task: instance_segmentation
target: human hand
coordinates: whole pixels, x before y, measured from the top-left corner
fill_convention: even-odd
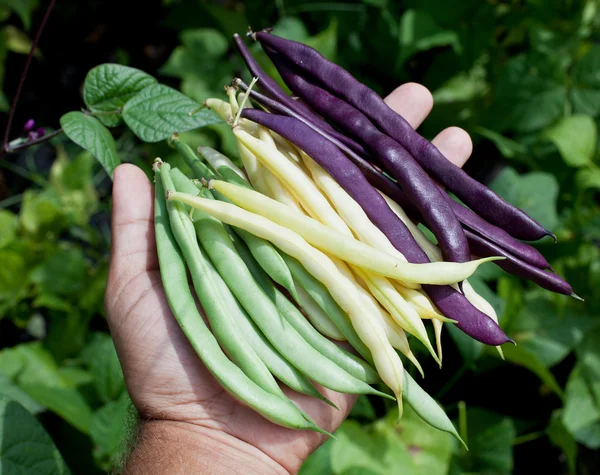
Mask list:
[[[162,286],[155,246],[153,220],[153,188],[142,171],[131,165],[122,165],[115,170],[113,190],[112,241],[111,259],[105,301],[108,322],[122,367],[128,391],[136,408],[145,420],[141,428],[140,437],[127,465],[127,473],[280,473],[297,472],[305,459],[326,439],[315,432],[285,429],[270,422],[226,393],[199,360],[171,313]],[[284,389],[287,395],[323,429],[333,433],[346,417],[355,401],[355,396],[342,394],[320,387],[322,394],[337,405],[338,411],[319,400]],[[414,127],[418,127],[430,112],[433,102],[431,95],[423,86],[411,83],[398,87],[385,101],[403,116]],[[433,141],[444,155],[461,167],[471,154],[472,144],[468,134],[462,129],[451,127],[441,132]]]

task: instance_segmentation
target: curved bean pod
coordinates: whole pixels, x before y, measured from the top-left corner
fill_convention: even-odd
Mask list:
[[[454,213],[444,198],[443,193],[410,154],[400,145],[377,129],[366,116],[349,104],[297,75],[281,68],[282,76],[291,89],[301,97],[320,114],[331,120],[348,134],[358,138],[386,167],[392,173],[435,234],[447,260],[457,262],[465,262],[471,259],[469,247],[461,225]],[[323,166],[324,164],[314,156],[325,143],[345,162],[349,162],[335,146],[296,119],[278,116],[266,117],[266,112],[255,110],[248,110],[244,117],[258,123],[275,122],[280,130],[274,129],[283,136],[281,129],[293,129],[294,138],[298,141],[310,136],[312,140],[303,140],[301,148]],[[318,136],[319,141],[316,145],[314,141]]]
[[[172,232],[165,197],[165,193],[160,176],[159,167],[155,165],[155,228],[157,251],[162,282],[169,305],[176,320],[200,359],[209,371],[227,392],[252,408],[268,420],[283,427],[313,430],[324,433],[321,429],[304,418],[301,412],[290,401],[267,392],[254,382],[224,354],[215,338],[204,322],[197,308],[196,303],[189,288],[187,273],[182,254]],[[179,213],[184,209],[175,203],[169,205],[173,213]]]
[[[329,338],[338,341],[344,341],[345,339],[343,335],[340,331],[334,324],[329,317],[300,285],[297,289],[298,298],[297,303],[302,307],[307,318],[320,333]]]
[[[415,131],[405,119],[388,106],[378,94],[358,81],[347,71],[334,63],[329,61],[311,47],[259,31],[255,36],[261,43],[268,55],[270,48],[282,55],[296,67],[310,74],[317,79],[328,89],[344,99],[362,112],[387,134],[404,146],[425,169],[476,212],[490,222],[504,229],[516,238],[527,240],[537,240],[547,235],[555,236],[522,211],[504,200],[487,187],[475,180],[445,157],[434,145]]]
[[[244,261],[254,278],[273,302],[282,316],[298,331],[302,337],[321,353],[351,374],[359,379],[368,383],[374,383],[381,380],[373,368],[366,362],[344,350],[317,332],[301,313],[275,286],[253,258],[248,249],[239,239],[233,236],[232,240],[240,256]],[[336,325],[356,350],[368,361],[372,361],[371,353],[357,335],[345,313],[343,317],[348,324],[340,324],[341,319],[336,321]],[[294,259],[289,256],[282,254],[294,276],[299,275],[302,280],[307,275],[322,287],[321,283],[317,281]],[[317,286],[303,284],[311,296],[315,296],[314,290]],[[338,305],[329,296],[334,305]],[[322,294],[317,291],[317,296]],[[296,273],[292,270],[296,267]],[[298,268],[303,269],[299,273]],[[234,228],[237,233],[238,228]]]

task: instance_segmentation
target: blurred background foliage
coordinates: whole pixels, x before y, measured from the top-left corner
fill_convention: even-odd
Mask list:
[[[335,439],[326,443],[305,463],[302,474],[420,474],[597,473],[600,462],[600,239],[598,116],[600,112],[600,7],[596,0],[367,0],[348,2],[294,0],[260,1],[153,0],[143,1],[90,0],[57,3],[36,54],[9,138],[27,135],[21,129],[29,117],[48,130],[56,128],[62,113],[82,107],[80,88],[88,69],[103,62],[116,62],[140,68],[198,100],[223,93],[222,87],[244,68],[230,46],[231,33],[274,25],[278,34],[309,43],[384,95],[406,81],[423,82],[433,93],[436,106],[420,130],[429,138],[451,124],[466,128],[476,145],[466,170],[554,231],[560,241],[538,243],[555,270],[566,277],[586,303],[549,293],[486,265],[472,281],[496,308],[503,328],[519,345],[505,348],[506,360],[451,328],[444,335],[444,367],[440,369],[422,353],[426,375],[422,386],[442,403],[471,447],[467,453],[449,436],[423,425],[408,409],[398,427],[391,406],[378,399],[361,398]],[[116,466],[125,449],[124,436],[135,422],[103,313],[103,297],[110,244],[110,179],[90,155],[60,136],[50,143],[0,158],[0,473],[103,473]],[[31,42],[47,3],[40,0],[0,0],[0,108],[3,125]],[[143,145],[125,130],[116,134],[120,157],[149,171],[152,158],[172,153],[163,145]],[[235,156],[235,148],[225,123],[185,134],[187,143],[213,145]],[[18,448],[23,441],[35,441],[41,449],[25,456]],[[267,68],[266,58],[255,50]]]

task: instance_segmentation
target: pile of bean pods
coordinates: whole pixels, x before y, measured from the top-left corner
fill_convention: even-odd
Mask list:
[[[158,159],[154,165],[156,189],[155,230],[162,279],[171,309],[203,363],[227,391],[277,425],[326,433],[284,395],[277,380],[297,392],[313,396],[331,404],[312,383],[343,393],[379,395],[396,399],[401,417],[403,400],[430,425],[459,437],[445,413],[403,367],[407,362],[423,373],[407,337],[417,338],[441,366],[442,356],[441,335],[443,323],[453,324],[475,339],[496,347],[511,341],[499,327],[494,309],[467,281],[480,264],[493,261],[508,272],[527,278],[550,290],[574,296],[571,287],[551,270],[543,256],[534,248],[518,239],[533,240],[552,234],[520,210],[506,202],[450,162],[374,92],[308,46],[261,32],[254,34],[290,89],[300,100],[291,97],[259,67],[242,38],[234,34],[234,42],[255,80],[248,86],[238,78],[226,90],[228,99],[210,98],[204,104],[231,124],[243,169],[216,150],[200,146],[197,153],[174,135],[171,142],[192,172],[190,177]],[[416,225],[424,223],[436,236],[437,246]],[[431,322],[436,344],[431,343],[425,324]],[[334,341],[346,341],[355,351],[346,351]],[[196,305],[194,293],[206,315],[207,326]],[[446,188],[463,202],[452,200]]]

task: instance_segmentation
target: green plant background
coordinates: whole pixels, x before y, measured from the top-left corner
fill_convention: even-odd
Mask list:
[[[600,113],[600,7],[595,0],[434,0],[319,2],[293,0],[229,2],[166,0],[143,4],[151,20],[140,24],[138,2],[97,1],[60,4],[54,11],[29,76],[10,139],[17,137],[26,118],[32,117],[49,131],[58,127],[59,116],[84,105],[80,89],[88,69],[102,62],[115,62],[140,68],[199,102],[209,96],[223,96],[222,86],[244,70],[230,43],[231,33],[274,25],[279,34],[311,44],[382,94],[407,81],[423,82],[434,94],[435,108],[420,130],[430,138],[446,126],[458,125],[470,132],[476,148],[466,170],[554,231],[560,242],[542,241],[538,246],[557,272],[566,277],[586,303],[548,293],[488,265],[475,276],[472,283],[497,309],[502,327],[519,345],[505,348],[506,360],[451,328],[444,332],[444,366],[440,371],[419,347],[427,376],[422,386],[442,403],[468,441],[470,452],[465,451],[448,435],[429,428],[408,410],[398,427],[390,405],[379,399],[361,398],[334,441],[327,442],[304,465],[301,474],[478,473],[594,473],[600,462],[600,224],[597,120]],[[119,465],[135,421],[102,310],[109,248],[110,178],[93,157],[62,136],[48,144],[0,159],[0,473],[103,473]],[[6,112],[45,4],[36,0],[0,0],[0,110]],[[147,171],[153,157],[173,154],[164,144],[143,144],[122,126],[113,130],[119,159],[137,164]],[[183,134],[187,143],[212,145],[236,155],[226,123]],[[19,442],[35,440],[43,450],[26,456],[18,452]],[[72,25],[66,41],[60,27]]]

